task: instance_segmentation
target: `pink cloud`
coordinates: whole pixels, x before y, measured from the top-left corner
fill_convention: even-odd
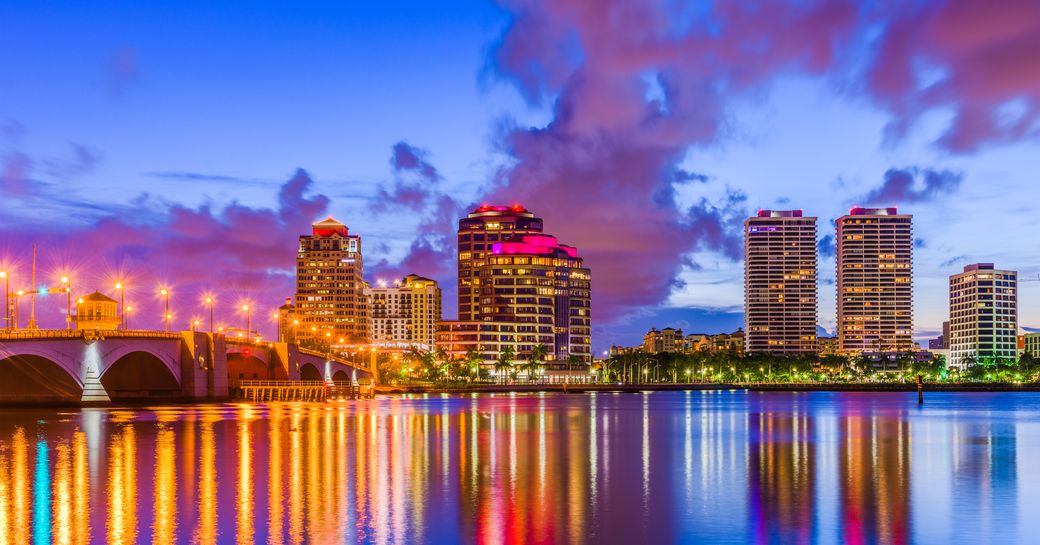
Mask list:
[[[255,323],[270,333],[274,331],[269,319],[272,311],[294,292],[295,249],[299,235],[308,232],[309,225],[326,211],[330,200],[322,195],[307,196],[314,183],[305,171],[300,170],[281,187],[275,209],[254,208],[235,203],[220,209],[204,206],[193,208],[178,205],[142,208],[134,212],[105,215],[86,227],[60,228],[55,218],[41,218],[38,224],[17,226],[5,233],[3,264],[13,271],[14,289],[28,288],[32,242],[39,244],[38,284],[55,285],[57,278],[66,273],[73,277],[76,296],[96,289],[113,296],[115,281],[122,280],[127,286],[127,302],[135,308],[132,317],[134,327],[157,328],[162,327],[162,306],[157,294],[161,286],[170,286],[175,328],[187,328],[190,317],[208,314],[201,302],[204,293],[211,292],[218,296],[217,321],[233,325],[245,325],[239,307],[242,301],[253,301]],[[37,308],[44,327],[61,327],[65,307],[61,296],[38,299]]]
[[[892,9],[868,73],[867,89],[895,116],[890,131],[894,137],[901,136],[923,113],[938,108],[949,108],[953,113],[953,121],[936,143],[954,152],[971,152],[988,143],[1004,143],[1037,136],[1040,130],[1040,4],[1032,0],[1011,0],[996,2],[981,0],[956,0],[907,7],[900,3]]]

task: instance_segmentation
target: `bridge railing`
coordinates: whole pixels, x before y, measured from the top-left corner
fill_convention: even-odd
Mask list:
[[[154,331],[148,330],[110,330],[76,329],[72,330],[62,329],[58,330],[42,329],[18,329],[14,330],[0,330],[0,340],[62,339],[101,338],[148,338],[177,339],[181,338],[181,334],[177,332]]]
[[[323,381],[303,381],[281,380],[243,380],[239,382],[239,388],[263,388],[286,387],[323,387],[328,384]]]

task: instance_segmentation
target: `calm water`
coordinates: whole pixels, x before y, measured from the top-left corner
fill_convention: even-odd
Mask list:
[[[671,392],[648,394],[544,395],[390,398],[340,404],[225,405],[100,410],[4,410],[0,416],[0,544],[93,543],[777,543],[1040,543],[1040,394],[929,394],[925,408],[917,408],[914,394]]]

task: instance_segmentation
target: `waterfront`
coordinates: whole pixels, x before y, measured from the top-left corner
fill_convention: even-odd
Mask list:
[[[753,392],[735,390],[637,393],[400,396],[331,404],[215,405],[96,409],[8,409],[0,418],[0,543],[641,543],[1028,543],[1040,528],[1040,393],[930,393],[922,408],[911,393]]]

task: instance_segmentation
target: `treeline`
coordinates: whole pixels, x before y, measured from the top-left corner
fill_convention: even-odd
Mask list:
[[[744,353],[734,350],[717,352],[701,351],[686,353],[663,352],[654,354],[642,352],[615,355],[605,361],[602,372],[605,381],[638,382],[642,381],[681,382],[709,381],[720,382],[781,381],[844,381],[912,378],[919,374],[930,380],[954,380],[1037,381],[1040,361],[1027,353],[1017,359],[969,358],[964,373],[948,369],[944,355],[937,355],[926,361],[920,361],[913,352],[899,354],[881,364],[868,356],[818,355],[777,356],[765,353]]]

